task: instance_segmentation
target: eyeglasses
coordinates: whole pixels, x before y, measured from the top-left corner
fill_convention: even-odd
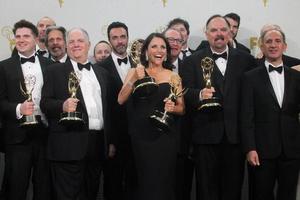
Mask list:
[[[183,42],[183,40],[179,39],[171,38],[167,38],[167,39],[169,43],[173,43],[182,44]]]

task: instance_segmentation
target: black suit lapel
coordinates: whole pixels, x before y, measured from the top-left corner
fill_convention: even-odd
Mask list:
[[[179,57],[178,60],[178,73],[179,75],[182,74],[183,69],[181,68],[183,68],[182,63],[183,63],[181,59]]]
[[[214,62],[213,71],[211,76],[212,86],[215,88],[217,96],[218,96],[218,91],[223,97],[224,91],[224,77],[216,64],[214,60]],[[210,48],[207,48],[207,53],[208,57],[213,58],[212,53]]]
[[[228,58],[225,72],[224,77],[224,93],[226,94],[229,89],[230,91],[230,84],[234,79],[235,81],[235,74],[237,73],[236,70],[237,70],[235,66],[236,66],[236,62],[235,64],[236,58],[236,51],[229,47],[228,54]]]
[[[12,62],[12,66],[10,66],[16,69],[12,71],[15,71],[17,79],[20,84],[20,91],[19,91],[22,95],[21,94],[22,98],[22,102],[26,100],[26,98],[24,94],[22,94],[21,88],[21,86],[23,90],[26,91],[26,87],[24,82],[25,82],[23,73],[20,61],[20,57],[17,55],[13,57]]]
[[[114,62],[112,58],[112,57],[111,55],[108,59],[109,63],[110,66],[114,66],[107,70],[109,71],[113,74],[112,75],[117,82],[118,86],[119,87],[121,88],[123,84],[123,83],[119,74],[117,70],[117,67]]]
[[[268,71],[267,71],[265,66],[262,66],[260,70],[263,70],[263,73],[259,73],[263,81],[262,86],[264,86],[265,85],[267,89],[267,93],[268,91],[271,95],[277,106],[280,107],[273,87],[269,76]]]
[[[290,87],[290,72],[288,68],[289,67],[284,66],[284,91],[282,104],[282,108],[284,108],[287,98],[288,91]]]
[[[84,100],[81,89],[81,87],[79,87],[77,91],[76,96],[79,100],[79,104],[80,103],[79,105],[78,103],[77,110],[84,113],[88,113],[87,112]],[[74,72],[74,69],[71,61],[69,59],[65,64],[65,77],[67,77],[67,80],[66,80],[68,83],[68,79],[71,72]]]

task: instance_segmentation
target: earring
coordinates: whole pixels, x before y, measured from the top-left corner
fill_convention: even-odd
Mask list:
[[[149,60],[148,55],[146,52],[145,57],[146,61],[148,61]]]
[[[164,61],[167,61],[167,55],[164,59]]]

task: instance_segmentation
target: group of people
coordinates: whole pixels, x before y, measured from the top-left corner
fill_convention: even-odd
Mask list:
[[[207,20],[205,28],[206,41],[202,41],[195,51],[188,47],[189,23],[178,17],[169,22],[165,31],[161,33],[152,33],[144,39],[137,59],[127,52],[129,39],[128,28],[123,22],[112,22],[107,29],[108,42],[100,41],[94,47],[95,64],[90,63],[88,55],[91,45],[88,34],[83,28],[73,28],[67,31],[48,17],[42,18],[36,26],[29,21],[21,20],[15,23],[13,31],[17,45],[11,57],[0,62],[0,85],[1,141],[5,155],[5,170],[2,188],[5,198],[11,200],[25,200],[31,178],[33,186],[34,199],[81,200],[96,200],[99,192],[100,180],[104,180],[103,195],[106,200],[184,200],[191,199],[192,180],[195,172],[197,200],[240,200],[244,178],[245,162],[247,162],[249,181],[249,199],[256,200],[290,200],[295,200],[300,163],[300,126],[299,121],[300,99],[300,84],[299,59],[284,55],[287,46],[285,32],[277,25],[268,24],[262,28],[260,36],[261,57],[255,59],[247,48],[236,40],[241,18],[233,12],[224,16],[214,15]],[[141,97],[137,90],[144,90]]]

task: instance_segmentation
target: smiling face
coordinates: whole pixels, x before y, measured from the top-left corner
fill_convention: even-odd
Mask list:
[[[285,50],[286,50],[287,46],[283,38],[283,35],[277,30],[269,30],[271,31],[267,31],[267,32],[262,39],[261,45],[260,47],[265,57],[270,63],[277,64],[281,64],[282,60],[282,55]]]
[[[206,32],[206,36],[211,48],[215,51],[220,53],[224,51],[225,50],[230,37],[230,34],[229,27],[224,18],[220,17],[215,17],[217,18],[212,19],[207,26]]]
[[[15,34],[16,48],[20,54],[21,54],[27,57],[33,54],[35,50],[36,44],[36,39],[37,39],[32,32],[32,30],[28,28],[24,27],[25,28],[19,28],[17,29]]]
[[[148,56],[149,67],[154,66],[162,66],[162,64],[166,58],[167,54],[167,50],[165,41],[162,38],[154,37],[149,44],[146,52],[146,56],[147,54]]]
[[[187,47],[187,43],[189,36],[189,34],[187,30],[183,24],[180,23],[176,24],[170,27],[175,29],[181,33],[183,42],[182,41],[182,45],[185,49]]]
[[[47,44],[48,42],[48,47],[47,47],[51,55],[55,60],[59,60],[65,55],[66,51],[66,44],[64,40],[64,37],[62,32],[58,30],[51,30],[53,31],[49,32],[48,36],[47,40],[48,38]]]
[[[83,63],[87,61],[88,57],[88,52],[90,47],[90,43],[87,38],[82,31],[78,29],[75,29],[70,32],[69,33],[67,37],[67,52],[70,57],[70,58],[79,63]]]
[[[106,43],[102,42],[100,43],[99,43],[95,46],[94,53],[94,57],[96,62],[100,62],[102,61],[110,55],[112,50],[110,45]]]
[[[168,41],[171,48],[171,57],[173,63],[178,57],[181,52],[182,46],[182,38],[181,33],[176,30],[170,29],[165,32],[165,36],[167,40]]]

